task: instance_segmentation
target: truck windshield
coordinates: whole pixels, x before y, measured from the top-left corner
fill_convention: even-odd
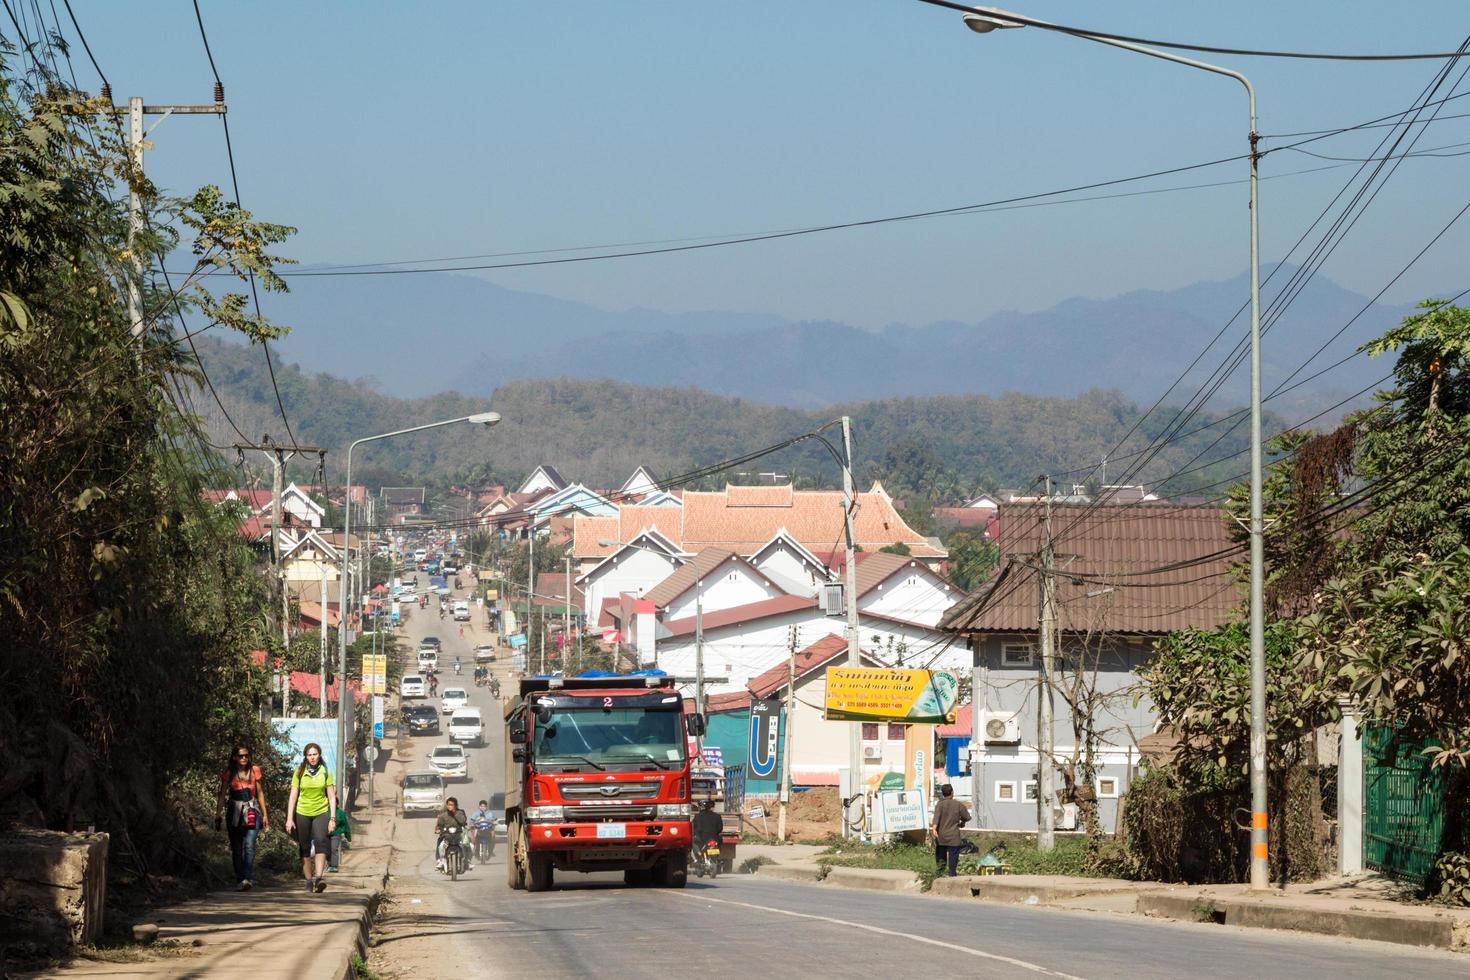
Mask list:
[[[594,767],[658,765],[665,768],[683,761],[684,751],[679,710],[648,710],[640,708],[584,709],[558,708],[548,723],[536,725],[533,754],[538,764],[569,765],[591,763]]]

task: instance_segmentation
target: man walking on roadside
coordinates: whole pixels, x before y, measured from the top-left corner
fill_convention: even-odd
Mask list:
[[[952,784],[946,783],[940,787],[941,797],[934,808],[930,831],[935,844],[936,863],[942,868],[947,867],[947,874],[952,877],[957,875],[957,865],[963,839],[961,829],[970,819],[970,812],[960,801],[955,799]]]

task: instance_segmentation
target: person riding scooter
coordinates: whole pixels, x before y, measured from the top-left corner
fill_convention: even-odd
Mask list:
[[[713,801],[705,800],[691,822],[692,843],[697,861],[702,865],[706,859],[705,854],[706,848],[711,844],[718,846],[723,827],[722,817],[713,810]]]

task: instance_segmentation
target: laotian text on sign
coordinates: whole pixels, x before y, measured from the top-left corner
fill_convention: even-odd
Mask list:
[[[954,723],[959,683],[954,672],[939,670],[844,667],[827,668],[824,715],[827,720],[866,721],[948,724]]]

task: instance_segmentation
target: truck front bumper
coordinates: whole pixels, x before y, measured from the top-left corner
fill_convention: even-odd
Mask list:
[[[686,820],[642,820],[616,824],[605,822],[571,823],[530,823],[526,828],[528,844],[532,851],[584,851],[589,859],[594,851],[658,851],[690,848],[690,822]]]

